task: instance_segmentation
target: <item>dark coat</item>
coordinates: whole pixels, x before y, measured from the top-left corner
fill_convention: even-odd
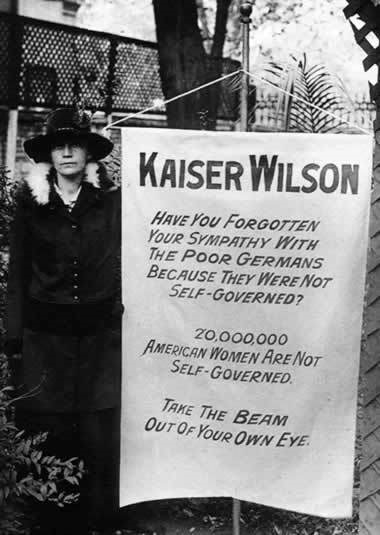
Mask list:
[[[120,249],[121,245],[120,188],[107,178],[103,165],[89,164],[77,202],[70,214],[53,185],[54,175],[48,164],[38,164],[20,188],[11,237],[8,289],[7,334],[6,350],[9,355],[22,350],[23,356],[19,379],[27,393],[37,386],[41,392],[24,402],[29,407],[45,411],[87,411],[103,409],[118,405],[120,382],[120,325],[121,321],[120,282]]]

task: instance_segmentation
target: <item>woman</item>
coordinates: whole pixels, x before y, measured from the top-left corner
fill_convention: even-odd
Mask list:
[[[25,153],[37,163],[20,188],[11,236],[8,291],[7,336],[6,350],[10,358],[22,354],[18,382],[26,393],[38,388],[38,393],[20,403],[17,412],[18,426],[30,432],[49,430],[46,452],[67,458],[77,456],[85,461],[86,474],[80,488],[81,495],[79,507],[64,509],[62,518],[56,517],[57,511],[48,516],[44,510],[44,533],[73,533],[73,524],[79,534],[81,525],[88,527],[102,523],[117,508],[120,386],[120,328],[121,324],[120,279],[120,245],[121,241],[120,190],[107,176],[104,165],[98,162],[111,152],[113,145],[107,138],[90,131],[90,120],[86,114],[70,108],[61,108],[47,116],[46,133],[24,142]]]

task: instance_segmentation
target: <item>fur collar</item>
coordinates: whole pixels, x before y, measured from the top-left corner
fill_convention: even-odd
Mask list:
[[[48,163],[39,163],[33,165],[29,174],[25,177],[25,181],[31,194],[33,199],[40,205],[46,205],[49,201],[50,193],[52,186],[52,177],[51,173],[52,169],[52,165]],[[87,164],[83,181],[89,183],[94,187],[98,189],[109,189],[109,186],[114,184],[107,177],[104,165],[98,162],[91,162]]]

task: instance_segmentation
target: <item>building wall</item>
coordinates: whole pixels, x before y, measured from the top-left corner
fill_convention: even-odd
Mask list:
[[[12,7],[17,4],[17,10],[20,15],[37,19],[49,21],[64,24],[73,25],[77,25],[77,12],[83,0],[9,0],[0,0],[0,11],[10,12]]]
[[[90,7],[84,0],[0,0],[0,11],[10,12],[12,4],[18,6],[18,13],[23,16],[69,25],[73,25],[92,30],[105,32],[128,37],[151,41],[156,41],[155,23],[154,19],[153,8],[149,0],[114,0],[110,2],[106,0],[93,0]]]
[[[156,35],[154,14],[152,2],[149,0],[111,0],[92,0],[91,5],[84,2],[81,7],[78,13],[78,25],[91,30],[107,32],[122,36],[156,42]]]
[[[13,0],[0,0],[0,12],[10,12],[11,10],[11,1]]]

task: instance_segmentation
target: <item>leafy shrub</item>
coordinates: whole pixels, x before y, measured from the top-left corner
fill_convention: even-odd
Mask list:
[[[15,426],[12,420],[12,401],[10,397],[11,387],[5,385],[0,391],[0,531],[2,535],[24,533],[24,525],[25,516],[22,512],[28,510],[28,504],[32,501],[55,503],[59,508],[76,501],[79,496],[78,492],[70,492],[71,487],[78,485],[84,471],[83,462],[74,458],[66,460],[62,460],[54,456],[49,456],[44,454],[41,447],[47,438],[47,433],[39,433],[30,437],[25,435],[24,431],[19,431]],[[2,356],[2,370],[7,375],[7,363]]]

